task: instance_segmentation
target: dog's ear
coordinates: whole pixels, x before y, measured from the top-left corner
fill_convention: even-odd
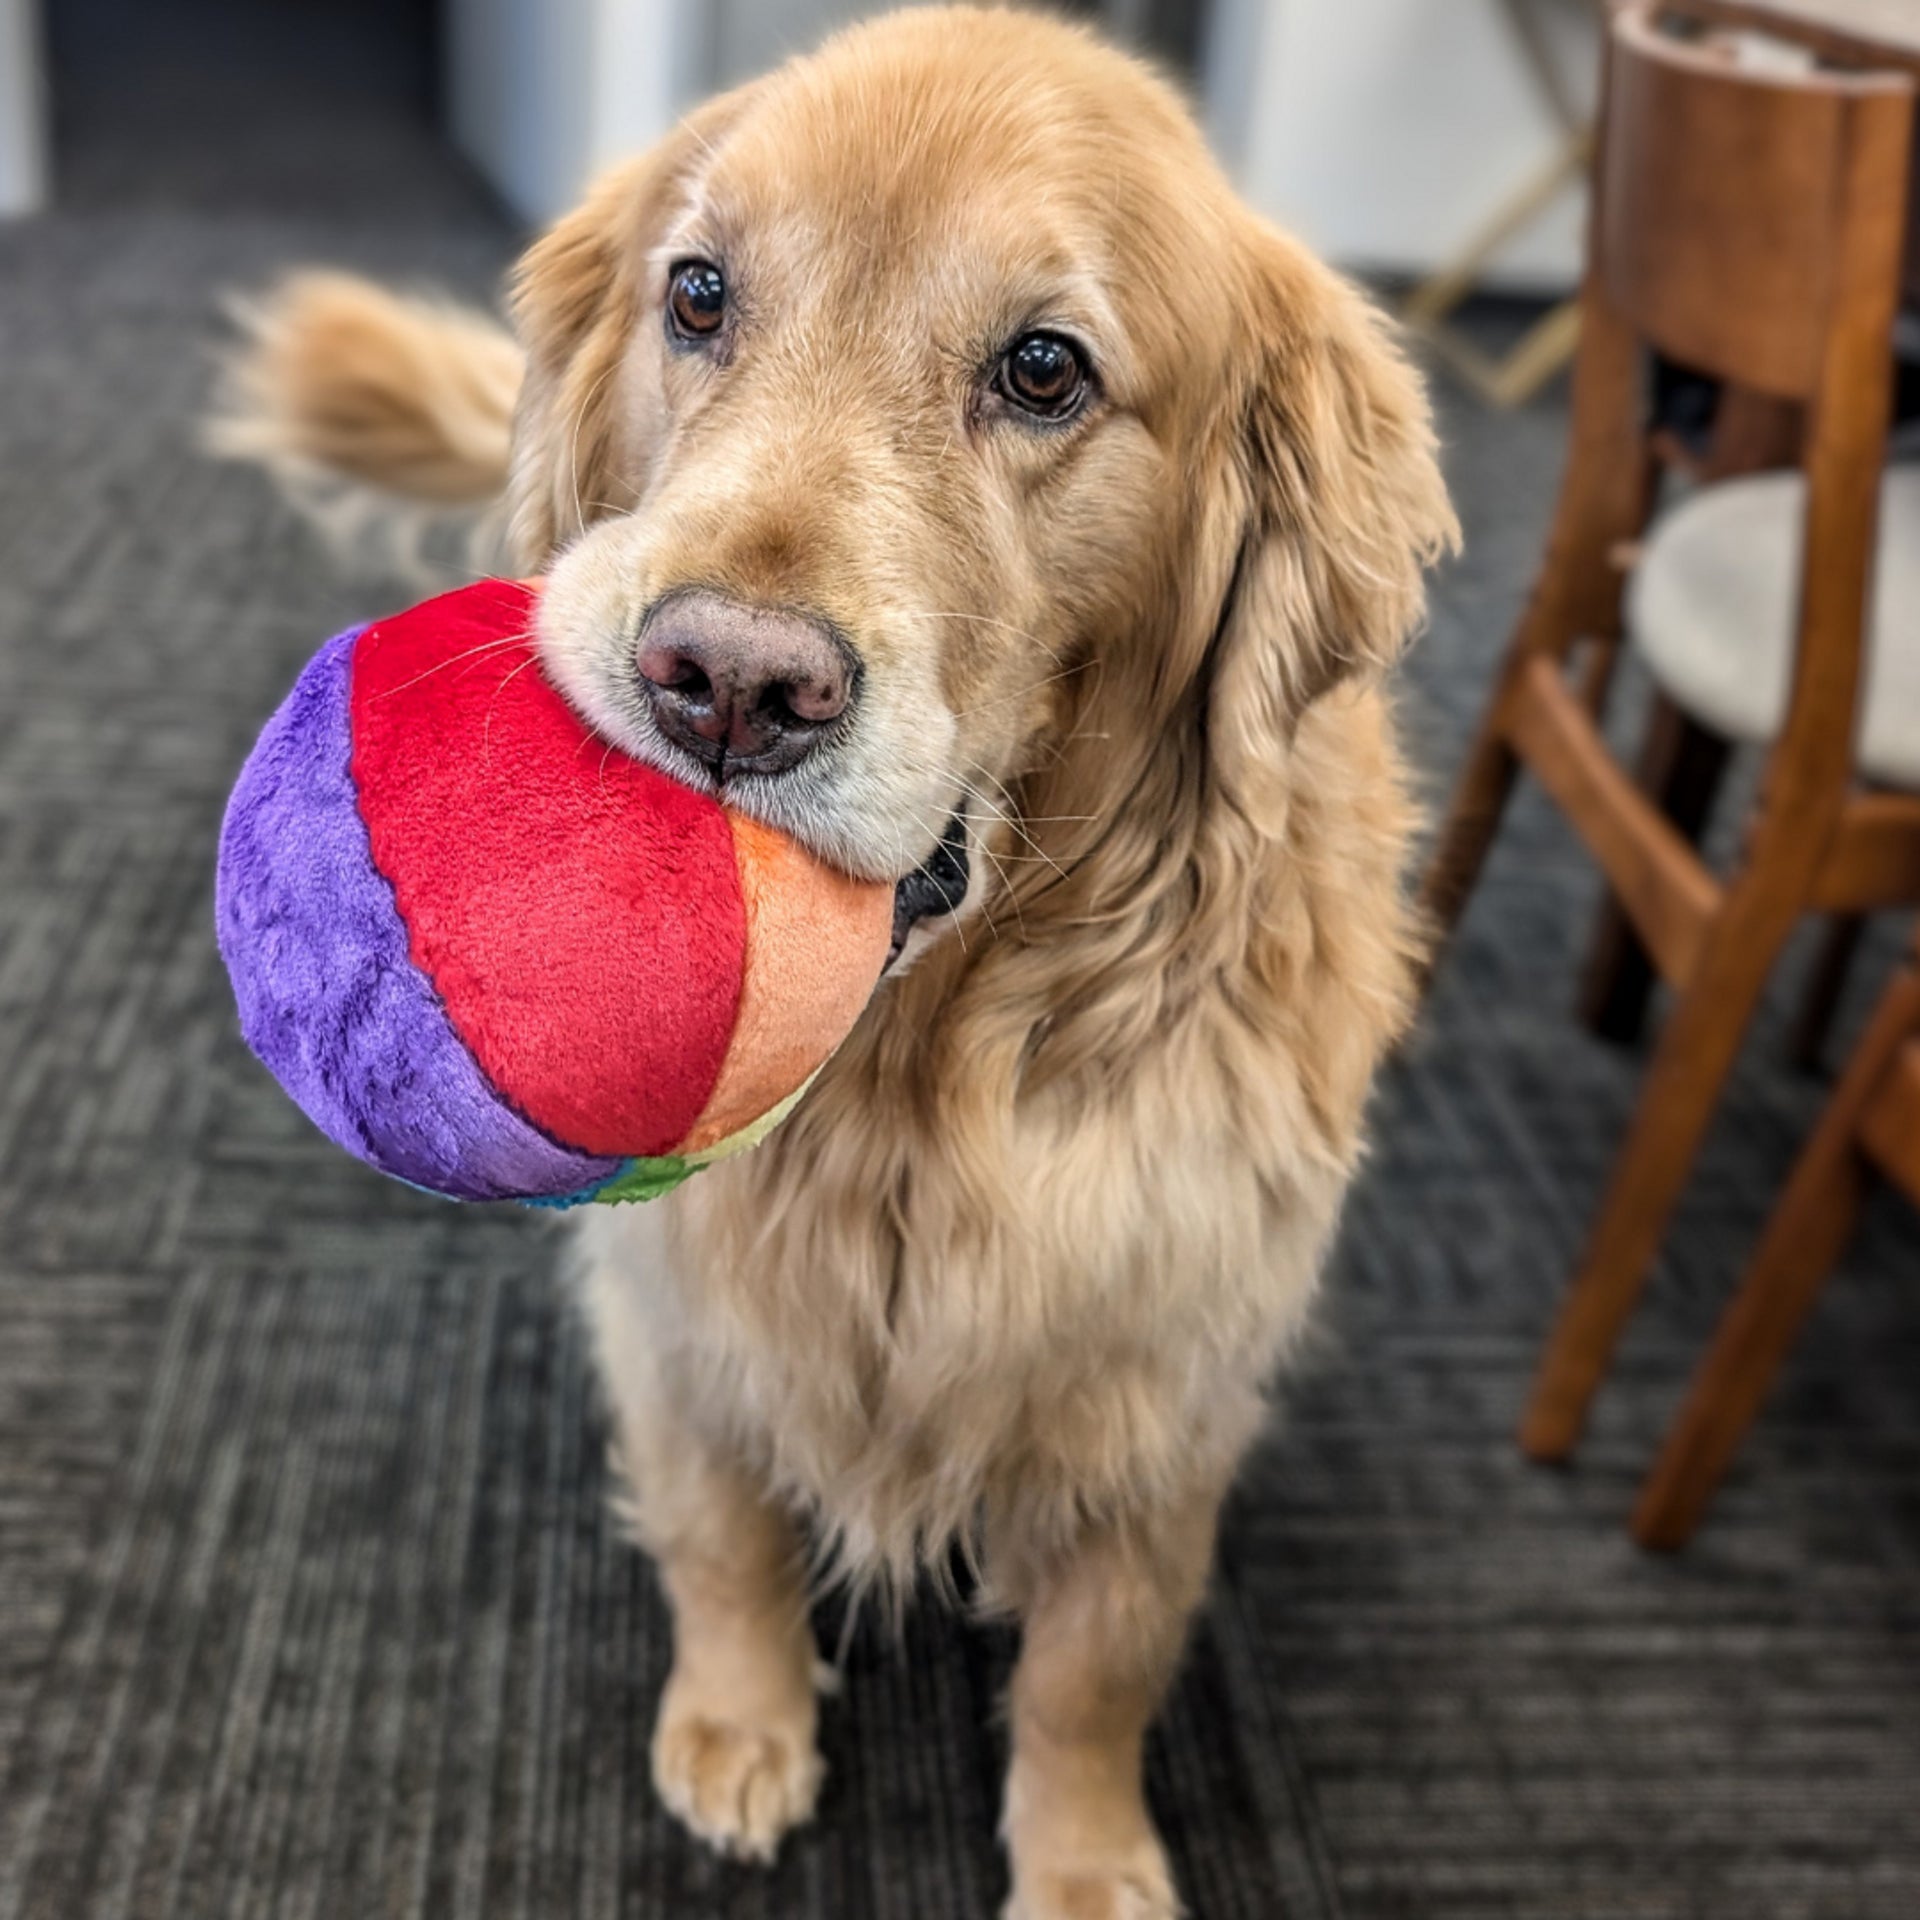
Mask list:
[[[1240,320],[1239,368],[1227,430],[1233,557],[1213,645],[1206,710],[1211,760],[1228,785],[1284,758],[1295,724],[1308,705],[1343,679],[1381,671],[1396,659],[1424,616],[1424,568],[1458,543],[1458,528],[1440,472],[1431,412],[1419,377],[1394,343],[1382,318],[1356,290],[1279,234],[1261,226],[1251,237]]]
[[[707,102],[645,153],[610,170],[592,185],[581,205],[545,232],[518,262],[511,279],[510,312],[527,357],[517,411],[511,496],[513,545],[523,566],[538,567],[605,507],[616,404],[615,375],[640,314],[652,254],[685,193],[690,175],[744,106],[753,89],[745,86]]]

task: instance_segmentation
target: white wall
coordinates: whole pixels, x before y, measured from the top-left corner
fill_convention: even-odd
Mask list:
[[[1406,272],[1432,267],[1457,249],[1558,145],[1558,124],[1540,96],[1496,0],[1215,0],[1214,34],[1205,86],[1210,132],[1253,202],[1343,266]],[[1582,240],[1579,194],[1571,193],[1502,255],[1494,278],[1514,286],[1561,287],[1577,278]],[[1552,33],[1566,71],[1589,99],[1597,69],[1597,25],[1584,0],[1530,0]]]
[[[0,0],[0,216],[31,212],[43,204],[47,187],[45,84],[39,31],[38,0]]]
[[[710,9],[702,0],[597,0],[596,62],[589,164],[596,169],[644,148],[667,130],[682,112],[714,89],[703,56],[702,16]]]
[[[455,141],[521,217],[539,224],[568,209],[595,170],[657,139],[701,90],[701,74],[687,70],[702,8],[688,0],[449,0],[446,15],[446,75],[451,127]]]

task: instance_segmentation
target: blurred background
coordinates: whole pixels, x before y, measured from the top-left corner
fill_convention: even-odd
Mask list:
[[[226,790],[261,722],[322,636],[420,594],[417,559],[376,538],[335,543],[199,444],[231,296],[315,260],[491,302],[518,245],[605,160],[650,140],[695,98],[808,46],[855,8],[809,0],[0,0],[0,1920],[288,1915],[990,1917],[1003,1891],[993,1840],[1010,1635],[921,1607],[901,1656],[869,1622],[848,1641],[820,1818],[766,1874],[710,1860],[657,1807],[645,1766],[668,1629],[653,1577],[610,1518],[601,1424],[545,1221],[516,1210],[457,1211],[380,1181],[322,1143],[243,1051],[211,936],[212,846]],[[1591,1916],[1593,1920],[1911,1920],[1920,1902],[1920,1217],[1880,1165],[1699,1529],[1679,1554],[1649,1554],[1628,1521],[1788,1185],[1833,1102],[1906,955],[1920,865],[1896,866],[1868,912],[1808,912],[1773,969],[1576,1457],[1546,1471],[1514,1445],[1536,1370],[1679,1000],[1607,927],[1591,828],[1549,801],[1546,777],[1523,779],[1410,1048],[1388,1068],[1316,1334],[1229,1509],[1218,1580],[1149,1760],[1151,1800],[1202,1920]],[[1428,800],[1443,812],[1536,579],[1572,445],[1569,389],[1604,12],[1587,0],[1116,0],[1078,10],[1172,68],[1247,196],[1376,288],[1409,324],[1433,379],[1467,550],[1441,573],[1402,701]],[[1766,790],[1767,739],[1729,712],[1673,715],[1672,676],[1630,644],[1584,710],[1634,789],[1715,866],[1737,868]],[[1745,471],[1792,475],[1821,411],[1750,409],[1711,367],[1653,354],[1641,427],[1678,500]],[[1817,86],[1839,69],[1920,74],[1920,5],[1899,0],[1728,0],[1785,37],[1727,60]],[[1914,321],[1880,315],[1864,371],[1865,460],[1911,457]],[[1895,798],[1920,786],[1909,726],[1860,781]],[[1920,594],[1903,587],[1872,644],[1920,653]],[[1655,549],[1587,529],[1622,574]],[[1773,182],[1754,148],[1723,161],[1723,181]]]
[[[653,139],[693,100],[765,69],[869,8],[823,0],[404,0],[385,7],[348,0],[150,0],[4,0],[0,23],[0,209],[16,212],[130,189],[188,204],[241,195],[288,215],[325,201],[331,176],[370,165],[351,151],[355,133],[391,142],[406,125],[462,153],[514,217],[537,223],[565,209],[594,168]],[[1252,198],[1348,266],[1405,274],[1447,262],[1559,150],[1565,122],[1591,105],[1598,12],[1587,0],[1383,0],[1270,7],[1261,0],[1110,0],[1066,9],[1150,53],[1187,80],[1210,131]],[[1569,284],[1577,271],[1580,226],[1576,200],[1562,196],[1516,234],[1490,270],[1498,280],[1534,291]]]

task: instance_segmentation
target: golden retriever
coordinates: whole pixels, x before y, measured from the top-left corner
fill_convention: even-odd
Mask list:
[[[898,1582],[960,1547],[1022,1628],[1003,1828],[1020,1920],[1172,1916],[1178,1899],[1141,1795],[1141,1743],[1206,1582],[1218,1503],[1262,1417],[1264,1384],[1300,1327],[1358,1150],[1370,1077],[1408,1016],[1417,937],[1402,891],[1411,812],[1380,683],[1422,614],[1424,566],[1456,539],[1421,387],[1363,298],[1236,200],[1173,91],[1135,61],[1045,17],[957,7],[894,14],[699,109],[650,153],[616,170],[526,255],[512,285],[517,350],[476,322],[334,277],[295,280],[258,317],[227,436],[258,456],[447,502],[508,492],[515,564],[547,575],[538,636],[552,677],[608,736],[864,874],[898,881],[905,954],[795,1117],[765,1146],[647,1209],[586,1210],[576,1234],[635,1525],[671,1597],[676,1650],[652,1745],[658,1790],[692,1830],[725,1850],[768,1857],[819,1791],[809,1566]]]

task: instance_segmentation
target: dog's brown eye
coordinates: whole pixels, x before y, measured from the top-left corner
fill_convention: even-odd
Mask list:
[[[1088,369],[1081,352],[1071,341],[1056,333],[1032,332],[1017,339],[1003,360],[997,384],[1008,399],[1028,412],[1049,419],[1060,419],[1078,406],[1088,386]]]
[[[679,263],[671,272],[667,302],[670,327],[680,338],[690,340],[709,338],[719,331],[726,314],[726,284],[720,269],[708,261],[695,260]]]

